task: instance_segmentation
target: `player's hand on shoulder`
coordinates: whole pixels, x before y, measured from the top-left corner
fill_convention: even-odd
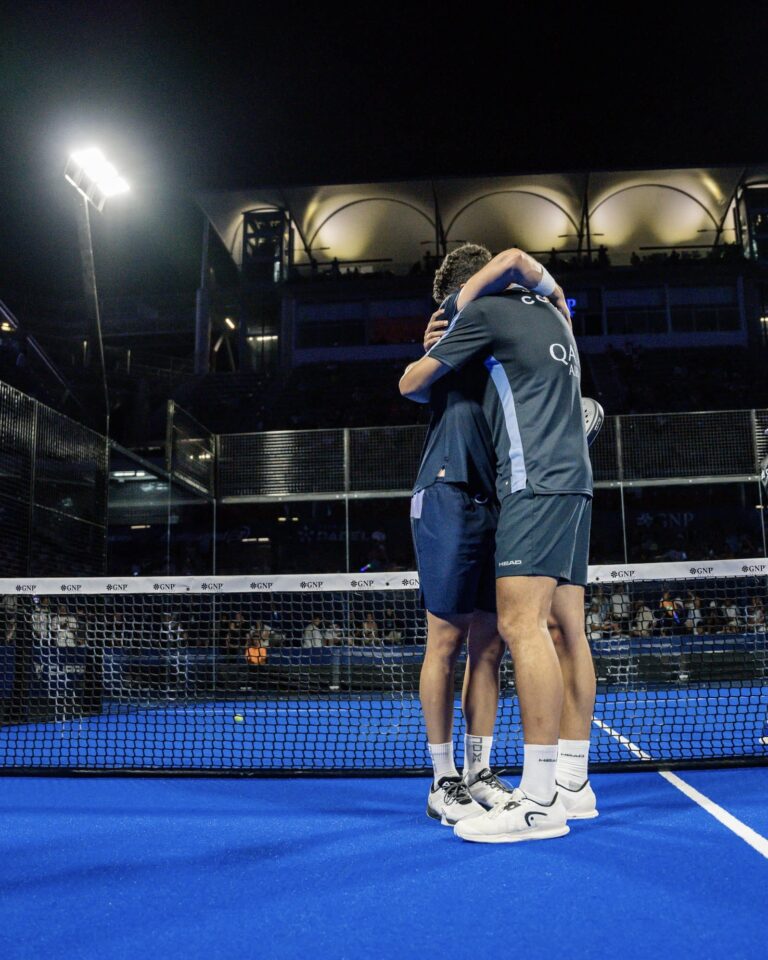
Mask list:
[[[439,308],[432,315],[426,328],[423,343],[425,352],[430,350],[440,339],[445,332],[448,326],[448,321],[445,317],[445,311]]]
[[[559,311],[572,329],[572,322],[571,315],[563,289],[560,285],[556,285],[554,291],[547,297],[554,307]]]

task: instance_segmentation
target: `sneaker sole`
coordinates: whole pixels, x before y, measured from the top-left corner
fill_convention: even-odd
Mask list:
[[[503,834],[491,835],[464,836],[454,831],[456,836],[465,841],[487,843],[509,843],[557,838],[568,834],[570,830],[567,824],[560,827],[543,828],[534,830]]]
[[[454,820],[448,819],[444,813],[442,814],[435,811],[427,804],[426,811],[427,818],[438,821],[443,825],[453,827],[464,819],[472,819],[472,817],[462,818],[459,820]],[[479,812],[476,816],[481,816]]]
[[[567,814],[567,820],[579,820],[594,819],[599,816],[599,811],[596,809],[588,812],[570,813]]]
[[[435,811],[427,805],[426,812],[427,816],[431,819],[439,822],[443,825],[453,827],[460,821],[454,821],[447,819],[445,815]]]

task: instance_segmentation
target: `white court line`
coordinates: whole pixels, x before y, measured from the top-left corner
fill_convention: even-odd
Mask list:
[[[660,776],[683,793],[768,860],[768,840],[675,774],[664,770],[658,772]],[[631,753],[640,759],[649,761],[654,759],[630,740],[606,724],[596,716],[592,722],[599,728],[614,738]]]

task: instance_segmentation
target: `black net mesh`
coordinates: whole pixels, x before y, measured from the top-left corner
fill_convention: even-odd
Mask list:
[[[410,771],[428,766],[418,695],[419,671],[424,652],[425,623],[414,573],[396,574],[157,580],[0,580],[0,770],[42,769],[253,772],[304,771]],[[716,561],[700,568],[683,563],[593,569],[584,610],[598,681],[592,756],[597,765],[686,761],[763,760],[768,754],[768,639],[765,610],[768,605],[768,561]],[[505,656],[493,761],[498,766],[518,767],[523,757],[513,666]],[[463,727],[459,713],[463,660],[456,675],[457,754],[461,755]]]

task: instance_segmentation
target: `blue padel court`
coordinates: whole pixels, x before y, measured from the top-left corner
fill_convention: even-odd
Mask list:
[[[594,775],[600,811],[598,820],[572,823],[570,834],[557,840],[499,845],[467,844],[424,815],[428,779],[125,779],[5,778],[0,793],[3,828],[0,846],[0,954],[5,958],[102,958],[322,958],[474,956],[487,950],[533,957],[706,957],[753,958],[765,956],[768,870],[768,768],[685,772],[678,776],[738,821],[748,842],[656,772]]]
[[[412,735],[421,728],[420,704],[414,695],[394,699],[375,695],[368,697],[320,697],[312,699],[234,700],[194,703],[124,706],[106,704],[104,714],[67,720],[21,724],[0,728],[0,758],[13,758],[14,766],[102,768],[250,769],[257,755],[259,769],[420,768],[429,764],[424,742]],[[768,685],[730,683],[718,685],[649,688],[598,693],[592,739],[593,762],[612,763],[642,759],[657,761],[732,757],[768,758]],[[516,697],[508,696],[499,703],[504,722],[494,742],[494,763],[515,767],[522,763],[521,725]],[[456,738],[460,744],[464,724],[457,724]]]

